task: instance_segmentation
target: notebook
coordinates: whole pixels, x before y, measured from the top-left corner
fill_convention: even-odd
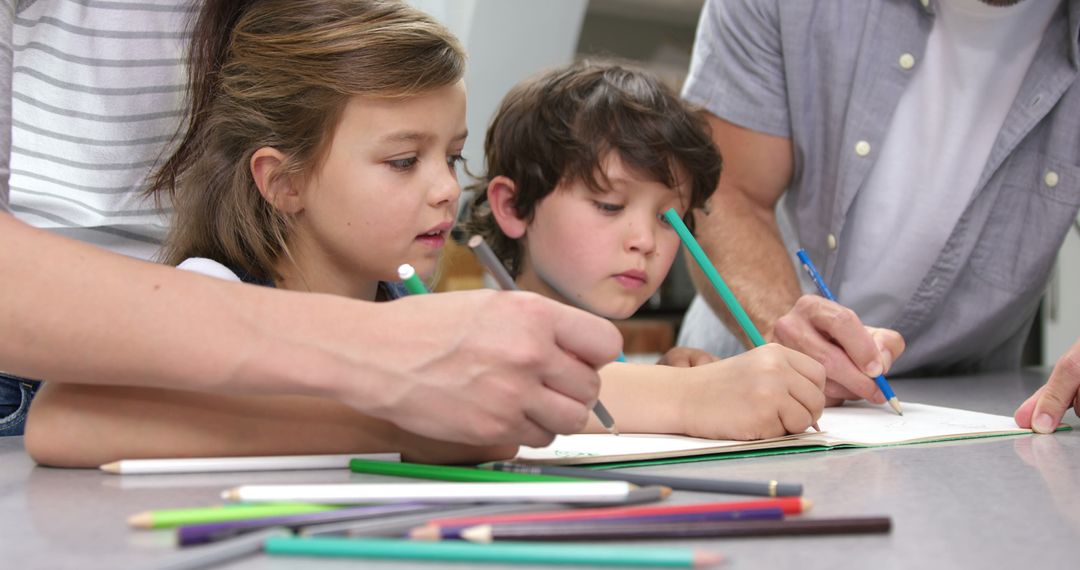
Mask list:
[[[581,434],[556,437],[552,444],[543,448],[522,447],[514,461],[525,463],[557,465],[631,463],[668,463],[674,460],[700,460],[825,450],[843,447],[874,447],[1010,435],[1029,434],[1031,430],[1017,427],[1012,417],[916,403],[904,402],[904,416],[897,415],[885,407],[860,402],[826,409],[819,422],[820,433],[813,431],[769,439],[749,441],[715,440],[660,434]],[[1064,425],[1057,429],[1071,429]]]

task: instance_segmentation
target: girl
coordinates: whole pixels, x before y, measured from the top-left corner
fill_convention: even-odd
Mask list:
[[[484,235],[520,287],[612,319],[627,319],[654,293],[668,273],[681,241],[660,214],[673,207],[691,224],[690,210],[704,208],[719,179],[720,161],[703,119],[650,75],[615,65],[580,63],[525,81],[507,94],[488,131],[485,143],[487,175],[478,186],[465,231]],[[624,432],[674,433],[721,439],[754,439],[803,432],[820,416],[824,403],[824,370],[814,359],[778,345],[768,345],[722,362],[685,349],[665,362],[703,363],[693,368],[612,364],[602,369],[601,398]]]
[[[153,180],[151,193],[171,195],[176,217],[165,250],[166,262],[211,275],[292,290],[336,294],[364,300],[390,300],[398,294],[386,281],[395,279],[398,264],[411,263],[421,275],[431,275],[452,224],[460,191],[454,171],[466,136],[463,49],[446,29],[404,3],[348,0],[263,0],[256,2],[207,2],[195,26],[190,61],[190,111],[186,134]],[[167,390],[48,384],[33,407],[25,447],[38,462],[58,466],[95,466],[118,458],[398,451],[420,461],[472,462],[514,455],[514,446],[483,448],[449,444],[421,437],[326,398],[274,396],[226,396]]]

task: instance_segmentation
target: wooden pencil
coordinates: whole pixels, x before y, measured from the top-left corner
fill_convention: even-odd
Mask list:
[[[682,505],[661,505],[597,508],[566,510],[555,512],[517,512],[513,514],[470,516],[451,516],[432,519],[426,523],[437,526],[470,526],[499,523],[589,520],[599,518],[657,516],[779,507],[786,515],[800,514],[810,509],[812,503],[809,499],[799,498],[777,498],[727,502],[717,502]]]
[[[282,456],[218,457],[155,459],[125,459],[101,465],[99,469],[107,473],[128,475],[139,474],[158,474],[292,470],[321,469],[347,469],[351,459],[358,458],[387,461],[398,461],[401,455],[397,453],[373,454],[302,455]]]
[[[716,493],[751,495],[775,497],[782,496],[801,496],[803,491],[802,485],[793,483],[781,483],[777,481],[741,481],[706,478],[679,477],[629,472],[623,469],[603,470],[579,467],[530,465],[504,462],[497,462],[492,465],[493,470],[524,474],[569,477],[580,479],[622,480],[640,485],[661,485],[674,489]]]
[[[707,538],[801,535],[886,533],[891,530],[891,519],[887,517],[863,517],[857,518],[729,521],[612,524],[596,525],[593,521],[581,522],[515,523],[477,526],[460,531],[461,538],[474,542],[490,542],[496,540],[555,541],[644,539],[651,538]]]
[[[282,537],[266,540],[265,550],[268,555],[282,555],[382,559],[400,559],[451,562],[499,562],[517,564],[591,565],[637,567],[700,567],[716,565],[722,561],[722,556],[710,552],[680,547],[626,547],[526,544],[474,544],[466,542],[419,542],[399,539],[314,537],[308,538]]]
[[[625,501],[635,486],[626,482],[606,481],[583,482],[517,483],[422,483],[273,485],[252,485],[237,487],[224,491],[221,497],[231,501],[258,502],[284,502],[293,501],[344,504],[408,502],[453,503],[544,502],[581,503],[617,503]]]

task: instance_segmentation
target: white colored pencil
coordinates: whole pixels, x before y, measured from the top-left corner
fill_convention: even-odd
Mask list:
[[[507,502],[618,503],[626,501],[628,494],[637,486],[621,481],[598,481],[592,482],[498,483],[463,483],[459,482],[439,483],[265,485],[250,485],[237,487],[223,491],[222,496],[225,500],[249,502],[310,502],[330,504],[365,504],[409,501],[429,503],[502,503]]]
[[[283,456],[223,457],[158,459],[127,459],[101,465],[100,470],[115,474],[158,474],[294,470],[321,469],[348,469],[350,459],[357,458],[386,461],[400,461],[400,453],[378,453],[374,454],[305,455]]]

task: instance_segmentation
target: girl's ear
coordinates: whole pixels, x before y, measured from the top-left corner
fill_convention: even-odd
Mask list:
[[[495,219],[503,234],[512,239],[518,239],[525,235],[528,222],[519,217],[516,209],[512,203],[517,191],[514,181],[505,176],[497,176],[489,182],[487,189],[488,201]]]
[[[293,214],[299,213],[303,208],[301,193],[288,176],[278,175],[279,169],[284,162],[286,155],[271,147],[261,147],[253,153],[250,162],[250,169],[256,186],[265,200],[278,210],[284,213]]]

